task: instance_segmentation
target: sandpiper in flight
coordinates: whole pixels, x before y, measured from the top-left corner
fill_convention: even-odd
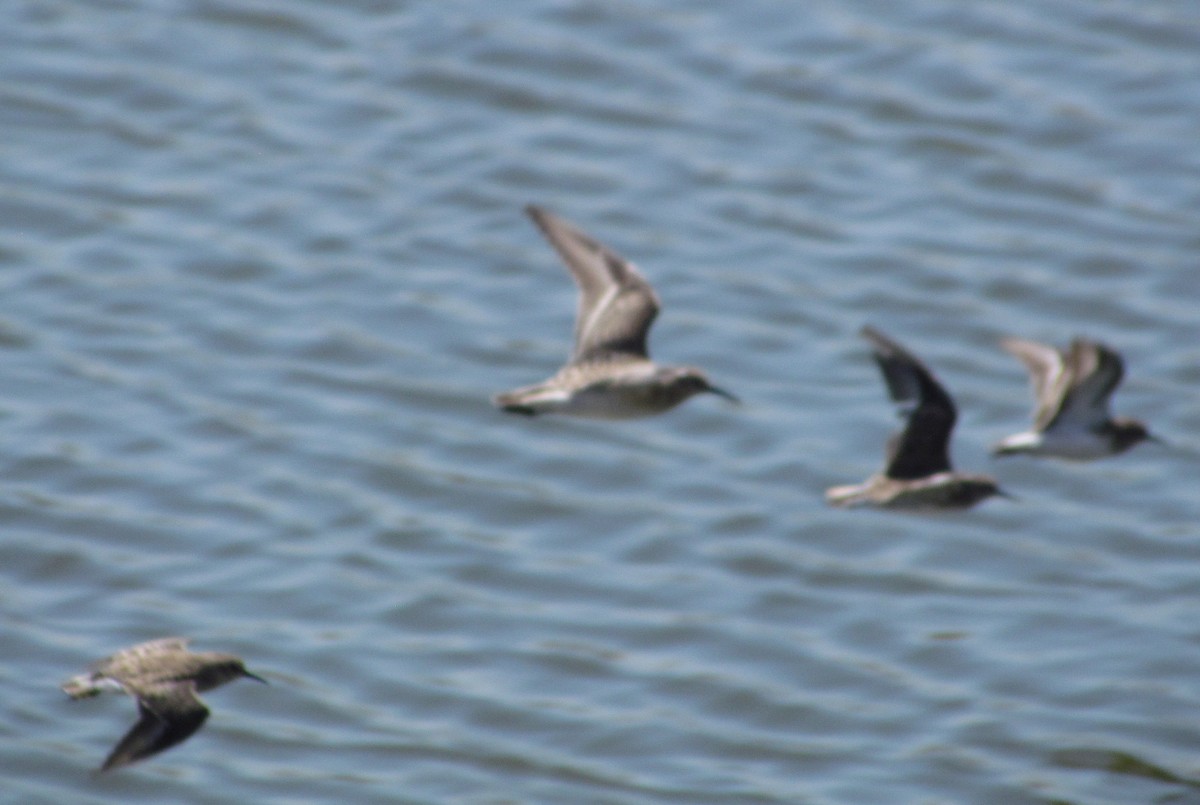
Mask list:
[[[1121,453],[1144,440],[1159,441],[1140,421],[1127,418],[1113,418],[1110,413],[1109,399],[1123,378],[1123,363],[1119,354],[1101,343],[1076,337],[1066,350],[1018,338],[1005,338],[1000,345],[1020,360],[1030,373],[1035,397],[1034,424],[1031,430],[1006,437],[994,446],[994,455],[1007,455],[1023,453],[1081,460],[1088,460]]]
[[[525,209],[568,267],[580,289],[573,351],[569,362],[549,380],[495,396],[493,402],[506,411],[527,415],[558,413],[590,418],[619,419],[652,415],[669,410],[695,394],[709,392],[737,402],[735,396],[711,384],[701,370],[690,367],[658,366],[648,358],[647,335],[660,307],[657,295],[635,266],[556,215],[532,205]]]
[[[184,741],[199,729],[208,717],[210,711],[196,695],[238,678],[246,677],[265,683],[264,679],[246,670],[241,659],[233,655],[214,652],[193,653],[186,649],[187,640],[182,638],[164,638],[136,645],[95,663],[90,672],[73,677],[61,687],[73,699],[95,696],[107,690],[127,693],[138,699],[139,719],[110,753],[98,771],[103,772],[146,758]]]
[[[871,327],[864,327],[861,334],[873,343],[874,355],[893,400],[908,409],[906,427],[889,442],[886,469],[861,484],[832,487],[826,491],[826,501],[835,506],[870,505],[897,509],[969,507],[992,495],[1005,495],[990,476],[958,473],[951,469],[948,452],[949,439],[956,420],[956,409],[949,395],[921,362],[898,344]]]

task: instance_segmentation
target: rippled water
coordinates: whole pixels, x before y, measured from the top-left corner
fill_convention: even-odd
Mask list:
[[[0,338],[2,477],[0,800],[13,802],[632,803],[1200,803],[1199,442],[1200,14],[1190,2],[831,3],[355,2],[340,4],[221,1],[16,2],[0,5]],[[627,424],[509,417],[490,408],[489,394],[549,376],[568,351],[575,288],[520,209],[531,200],[554,208],[640,264],[665,303],[652,343],[661,361],[701,365],[747,404],[700,397],[666,416]],[[936,518],[827,510],[821,491],[876,470],[894,416],[858,328],[871,321],[925,358],[959,400],[958,466],[995,473],[1018,498]],[[995,345],[1007,333],[1062,343],[1081,332],[1113,343],[1128,360],[1116,410],[1147,419],[1171,444],[1088,465],[987,458],[987,445],[1026,424],[1030,403],[1023,369]],[[129,700],[66,701],[56,684],[94,659],[137,641],[174,634],[242,655],[272,686],[235,684],[205,695],[214,715],[196,738],[144,764],[96,779],[89,774],[135,717]]]

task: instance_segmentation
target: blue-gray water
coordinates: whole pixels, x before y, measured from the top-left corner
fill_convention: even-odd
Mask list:
[[[13,1],[0,5],[0,769],[3,803],[890,803],[1200,803],[1200,404],[1200,12],[1192,1],[818,2],[283,2],[279,0]],[[489,394],[549,376],[568,352],[575,287],[520,209],[530,201],[550,206],[637,262],[664,300],[651,344],[660,361],[700,365],[746,400],[740,409],[703,396],[662,417],[625,423],[513,418],[491,408]],[[870,321],[926,359],[960,402],[956,464],[995,475],[1018,498],[936,518],[826,509],[821,491],[875,471],[895,416],[858,329]],[[989,443],[1026,425],[1031,401],[1022,367],[995,345],[1007,333],[1062,343],[1081,332],[1122,350],[1129,370],[1115,409],[1144,418],[1169,442],[1089,465],[987,457]],[[273,684],[238,683],[205,695],[214,713],[197,737],[147,762],[98,779],[89,774],[136,716],[122,697],[70,703],[56,685],[91,661],[131,643],[171,634],[241,655]]]

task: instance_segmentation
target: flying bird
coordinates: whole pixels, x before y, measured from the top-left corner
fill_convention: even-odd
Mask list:
[[[1030,373],[1035,400],[1033,429],[1006,437],[995,445],[993,453],[1000,456],[1022,453],[1078,460],[1090,460],[1120,453],[1145,440],[1162,441],[1150,433],[1142,422],[1128,418],[1110,416],[1110,398],[1123,378],[1123,361],[1118,353],[1101,343],[1076,337],[1066,350],[1019,338],[1006,338],[1000,342],[1002,347],[1021,361]]]
[[[567,364],[546,381],[494,396],[494,404],[506,411],[531,416],[550,412],[590,418],[617,419],[641,417],[665,412],[697,394],[708,392],[737,403],[737,397],[710,383],[704,371],[690,366],[658,366],[649,357],[646,338],[660,307],[656,293],[636,267],[565,220],[540,207],[530,206],[525,210],[568,267],[579,288],[573,351]]]
[[[950,465],[948,446],[957,415],[952,399],[921,361],[877,330],[868,326],[861,333],[873,346],[873,355],[882,373],[892,399],[901,406],[907,417],[905,428],[889,441],[885,469],[860,484],[831,487],[826,493],[826,501],[832,505],[845,507],[861,505],[901,509],[932,509],[967,508],[993,495],[1007,496],[990,476],[955,472]]]
[[[146,642],[121,651],[94,664],[90,672],[70,678],[61,688],[73,699],[95,696],[105,691],[125,692],[137,699],[139,719],[110,753],[98,771],[103,772],[141,760],[181,743],[197,731],[209,716],[209,711],[197,694],[242,677],[266,683],[264,679],[246,670],[242,660],[234,655],[214,652],[188,652],[186,638],[171,637]]]

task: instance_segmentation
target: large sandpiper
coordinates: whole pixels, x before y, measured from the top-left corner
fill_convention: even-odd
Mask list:
[[[1022,453],[1078,460],[1090,460],[1120,453],[1145,440],[1160,441],[1139,421],[1125,417],[1112,418],[1110,411],[1110,398],[1124,376],[1123,361],[1118,353],[1101,343],[1076,337],[1066,350],[1020,338],[1006,338],[1000,342],[1002,347],[1021,361],[1030,374],[1035,400],[1033,429],[1006,437],[995,445],[994,454],[1001,456]]]
[[[209,710],[196,695],[244,676],[265,683],[264,679],[246,670],[242,660],[234,655],[214,652],[188,652],[186,639],[173,637],[146,642],[121,651],[94,664],[90,672],[73,677],[62,685],[62,689],[73,699],[95,696],[105,691],[123,692],[134,696],[138,702],[139,719],[110,753],[98,771],[103,772],[146,758],[180,743],[196,732],[209,716]]]
[[[573,352],[568,363],[548,381],[496,395],[493,403],[507,411],[527,415],[554,413],[602,419],[619,419],[641,417],[665,412],[698,393],[709,392],[737,402],[732,394],[711,384],[702,370],[693,367],[659,366],[650,360],[647,348],[647,334],[659,310],[658,296],[636,267],[565,220],[532,204],[526,211],[568,267],[579,288]]]
[[[886,468],[861,484],[831,487],[826,493],[827,503],[844,507],[862,505],[901,509],[940,509],[969,507],[993,495],[1005,495],[990,476],[959,473],[952,470],[949,459],[948,444],[957,416],[953,400],[923,364],[900,345],[868,325],[861,332],[873,345],[874,357],[880,368],[892,399],[907,411],[906,427],[889,442]]]

